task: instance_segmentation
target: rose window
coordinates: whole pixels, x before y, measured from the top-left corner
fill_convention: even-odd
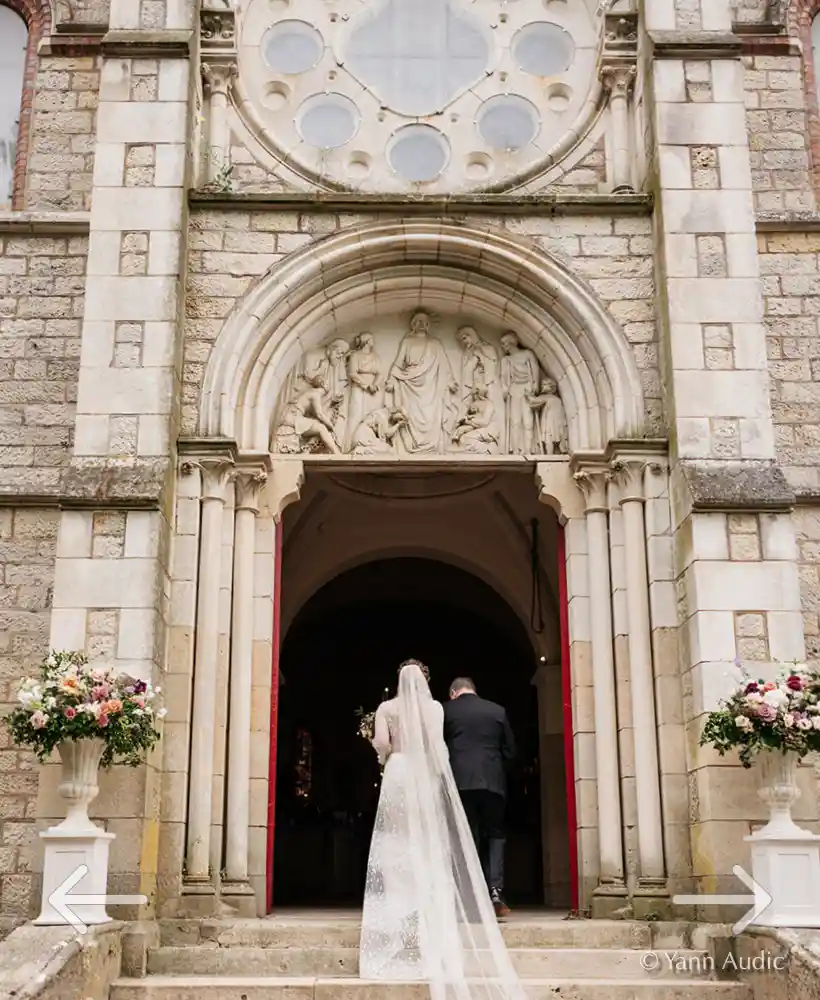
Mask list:
[[[275,160],[307,182],[374,192],[444,192],[510,185],[544,164],[572,136],[579,117],[586,113],[595,74],[596,31],[586,0],[251,0],[243,18],[240,40],[242,95],[237,107],[246,124]]]

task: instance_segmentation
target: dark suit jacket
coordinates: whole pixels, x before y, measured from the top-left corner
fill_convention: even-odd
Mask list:
[[[501,706],[472,694],[465,694],[444,704],[444,738],[449,751],[451,765],[459,791],[483,790],[506,796],[506,769],[515,757],[514,737],[505,711]]]

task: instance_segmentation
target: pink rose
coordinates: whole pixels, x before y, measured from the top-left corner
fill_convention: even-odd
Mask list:
[[[102,684],[95,687],[92,692],[93,699],[97,701],[104,701],[108,696],[109,692],[109,688],[107,684]]]
[[[99,727],[103,728],[107,726],[109,721],[108,717],[105,713],[101,713],[97,720]]]
[[[145,698],[141,697],[135,697],[131,699],[136,706],[141,709],[145,707]]]
[[[68,706],[64,711],[64,715],[68,720],[74,719],[77,713],[74,707]]]
[[[41,711],[37,711],[32,714],[30,721],[33,729],[40,729],[44,727],[48,720],[48,716]]]
[[[764,702],[757,707],[757,713],[760,719],[766,722],[771,722],[777,719],[777,709],[773,706]]]

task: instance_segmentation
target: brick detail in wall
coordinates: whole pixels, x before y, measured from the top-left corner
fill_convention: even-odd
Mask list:
[[[18,133],[12,203],[13,208],[18,209],[22,207],[24,199],[25,177],[29,151],[31,123],[38,65],[38,46],[49,25],[50,11],[47,0],[0,0],[0,5],[6,6],[15,11],[25,20],[28,30],[28,40],[25,64]]]

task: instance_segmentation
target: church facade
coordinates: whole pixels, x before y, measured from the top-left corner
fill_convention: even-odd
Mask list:
[[[644,917],[670,913],[675,892],[736,891],[732,867],[749,864],[745,837],[765,819],[753,772],[698,746],[703,719],[741,676],[820,658],[820,244],[820,126],[810,0],[242,0],[240,4],[139,0],[0,0],[0,629],[0,701],[13,703],[17,684],[50,649],[78,649],[159,684],[167,710],[161,743],[143,767],[104,773],[93,814],[112,834],[109,891],[149,896],[129,918],[267,912],[279,902],[355,901],[366,823],[373,795],[355,785],[355,706],[373,707],[404,655],[428,658],[442,696],[452,673],[476,673],[480,689],[516,706],[524,751],[509,861],[520,899],[549,906]],[[17,918],[37,913],[42,859],[36,832],[62,815],[57,764],[40,767],[4,737],[0,754],[0,914]],[[818,830],[817,773],[802,765],[797,820]]]

